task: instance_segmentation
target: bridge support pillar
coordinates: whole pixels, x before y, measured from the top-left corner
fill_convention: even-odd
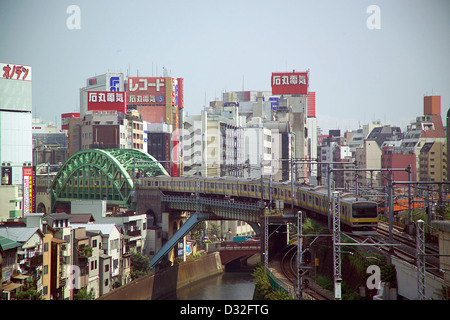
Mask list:
[[[289,238],[288,230],[288,226],[286,222],[282,222],[278,221],[274,222],[269,218],[268,229],[267,236],[268,234],[268,249],[268,256],[269,262],[279,252],[280,252],[287,246]],[[260,223],[261,227],[261,262],[264,263],[265,249],[265,238],[266,234],[264,231],[265,225],[264,218],[262,218]]]
[[[183,224],[186,217],[182,214],[173,212],[162,212],[161,216],[162,218],[162,226],[163,238],[163,242],[166,242],[173,237],[174,234],[180,229]],[[174,250],[170,251],[168,256],[169,260],[173,262],[177,256],[177,248],[175,245]]]

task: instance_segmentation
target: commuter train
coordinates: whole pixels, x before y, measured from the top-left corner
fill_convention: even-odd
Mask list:
[[[291,197],[291,182],[270,182],[264,179],[262,184],[260,179],[245,179],[233,177],[211,178],[197,177],[185,177],[179,178],[164,176],[144,179],[143,183],[148,186],[158,188],[165,194],[192,195],[197,193],[202,196],[225,199],[231,199],[244,202],[256,202],[263,199],[268,206],[271,199],[273,204],[277,200],[282,200],[286,204],[290,206],[292,202]],[[355,234],[368,235],[376,233],[378,222],[378,203],[350,193],[341,193],[340,201],[341,225]],[[294,184],[294,206],[300,210],[306,211],[327,218],[328,191],[326,187]],[[261,198],[261,185],[263,193]]]

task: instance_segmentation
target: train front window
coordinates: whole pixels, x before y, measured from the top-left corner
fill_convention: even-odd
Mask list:
[[[375,218],[378,216],[377,209],[377,205],[372,203],[356,203],[358,204],[353,204],[353,217],[356,218]]]

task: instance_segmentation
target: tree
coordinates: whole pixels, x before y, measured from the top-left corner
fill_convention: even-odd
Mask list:
[[[221,238],[221,229],[219,224],[214,222],[210,222],[209,225],[209,233],[211,236],[215,236],[217,238]]]
[[[133,252],[131,256],[131,276],[133,280],[146,275],[150,272],[150,261],[149,257],[145,256],[138,252]]]
[[[29,288],[25,291],[21,292],[18,292],[15,297],[16,299],[21,300],[42,300],[42,292],[36,290],[36,286],[33,281],[30,284]]]
[[[87,291],[87,287],[84,287],[77,292],[75,296],[75,300],[93,300],[94,298],[94,289],[91,289],[89,293]]]

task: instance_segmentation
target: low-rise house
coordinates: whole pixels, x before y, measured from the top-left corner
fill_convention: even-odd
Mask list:
[[[22,284],[14,282],[13,279],[16,270],[17,260],[17,253],[21,246],[21,244],[11,239],[1,236],[0,237],[0,271],[1,275],[0,288],[1,298],[7,300],[13,299],[15,295],[22,286]]]
[[[42,291],[42,277],[41,277],[43,270],[42,264],[43,260],[42,257],[43,241],[44,235],[40,229],[36,227],[6,227],[4,226],[0,228],[0,236],[7,238],[19,243],[20,247],[17,252],[17,262],[15,268],[17,274],[23,274],[31,277],[31,278],[35,283],[37,287],[37,291]]]
[[[121,241],[122,235],[119,229],[115,224],[111,223],[94,223],[90,224],[75,224],[71,225],[75,228],[78,227],[82,227],[91,232],[96,232],[100,233],[102,237],[100,249],[102,250],[104,254],[111,257],[110,274],[113,282],[115,281],[119,281],[123,284],[121,280],[122,276],[121,272],[120,263],[122,258],[121,255]],[[128,259],[126,256],[124,259]]]

